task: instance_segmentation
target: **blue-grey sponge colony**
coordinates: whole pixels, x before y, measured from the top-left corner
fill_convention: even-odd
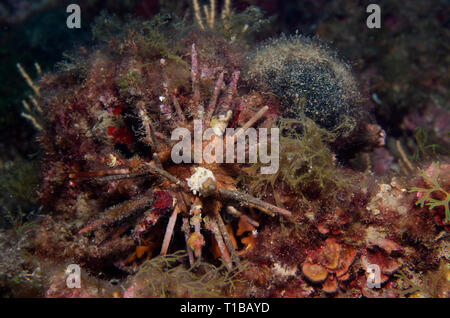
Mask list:
[[[320,126],[329,130],[334,130],[338,128],[353,128],[359,116],[361,99],[357,89],[356,82],[351,74],[350,67],[339,59],[336,54],[319,41],[296,34],[288,37],[284,35],[278,38],[269,40],[255,50],[249,58],[248,75],[251,82],[258,86],[263,85],[280,98],[282,103],[283,117],[292,118],[301,120],[301,116],[305,115],[313,120]]]

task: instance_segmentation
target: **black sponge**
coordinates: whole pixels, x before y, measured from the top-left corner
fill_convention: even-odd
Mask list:
[[[336,54],[319,41],[297,35],[289,37],[283,36],[264,43],[249,57],[249,65],[248,76],[251,82],[259,89],[268,89],[280,98],[283,109],[283,117],[301,120],[301,116],[305,115],[315,121],[318,125],[331,131],[344,127],[346,131],[353,129],[358,118],[360,109],[360,98],[355,81],[348,66],[337,58]]]

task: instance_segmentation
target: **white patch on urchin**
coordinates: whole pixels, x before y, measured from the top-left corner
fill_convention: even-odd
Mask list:
[[[217,117],[212,117],[210,125],[214,132],[216,136],[222,136],[224,133],[228,125],[228,123],[231,118],[233,114],[231,110],[228,110],[226,114],[222,114]]]
[[[191,175],[191,177],[186,179],[188,185],[190,189],[193,193],[195,196],[198,192],[201,196],[202,193],[203,185],[210,177],[215,183],[216,180],[211,170],[201,167],[197,167],[193,169],[195,170],[194,174]]]

